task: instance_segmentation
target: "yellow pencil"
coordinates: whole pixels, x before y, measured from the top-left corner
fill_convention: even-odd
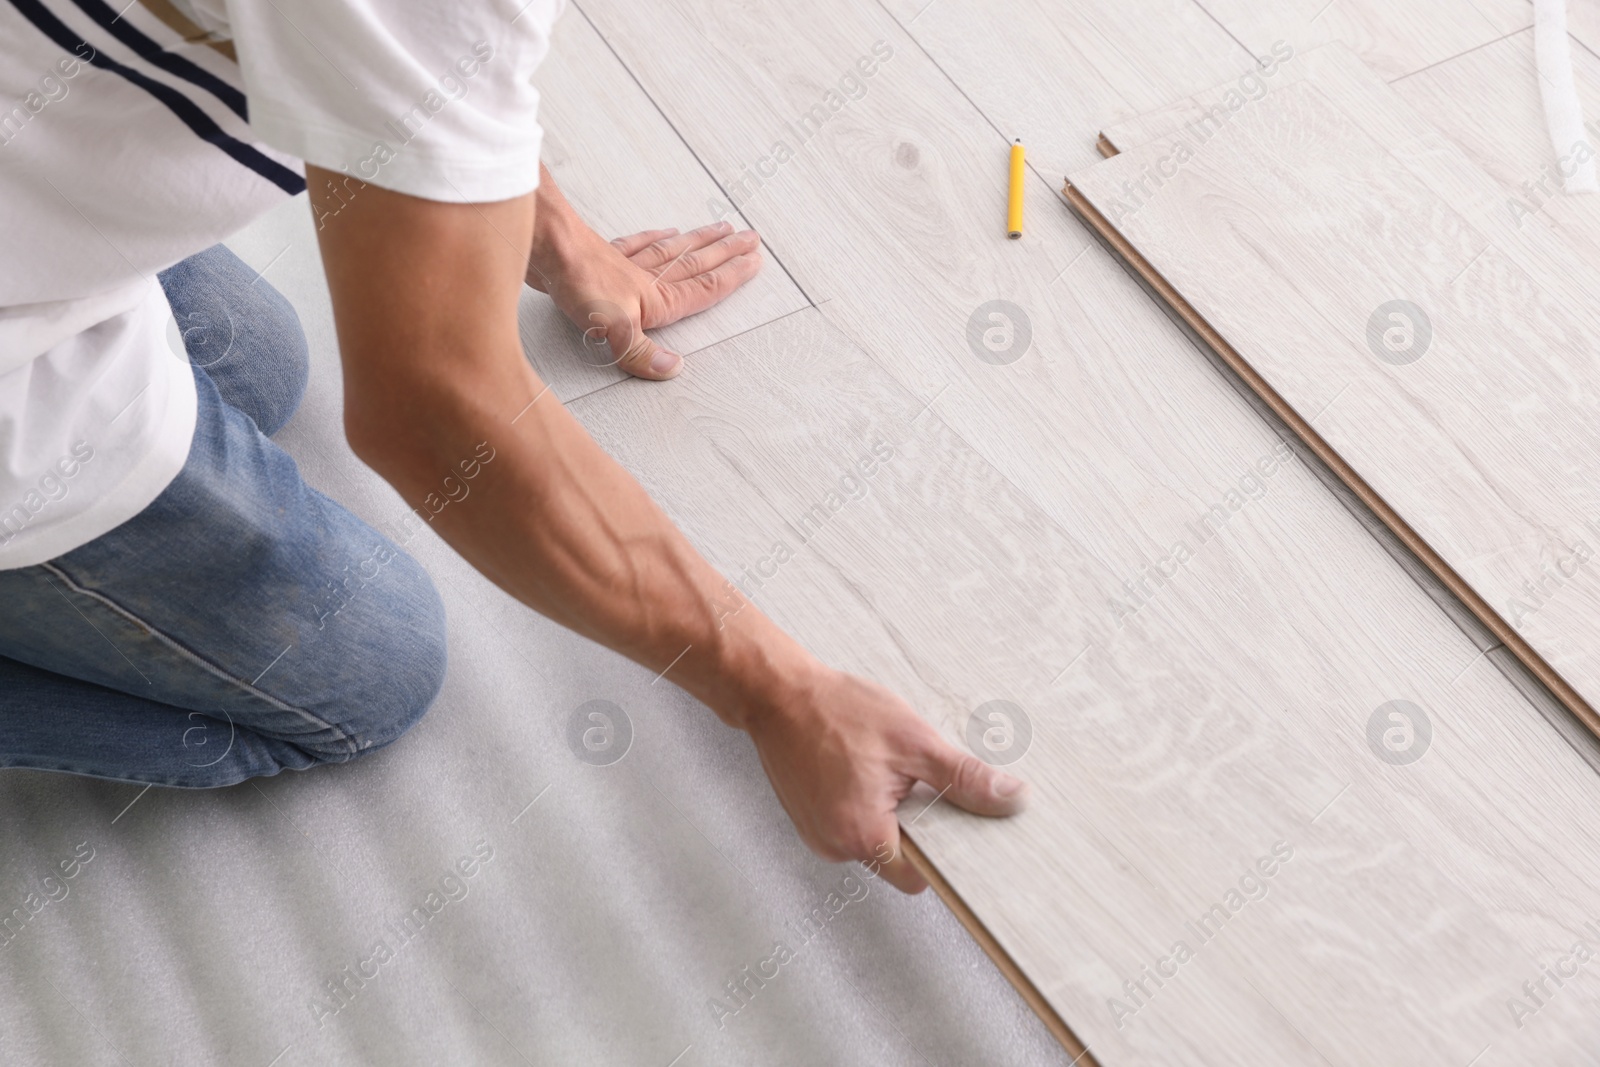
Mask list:
[[[1011,146],[1010,156],[1008,214],[1008,238],[1019,239],[1022,235],[1024,192],[1024,148],[1019,139]]]

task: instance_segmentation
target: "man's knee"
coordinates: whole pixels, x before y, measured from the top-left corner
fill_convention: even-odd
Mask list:
[[[298,315],[289,301],[224,245],[215,245],[161,272],[159,278],[171,306],[184,354],[213,380],[224,400],[248,414],[262,433],[271,436],[287,422],[302,400],[309,378],[309,350]]]
[[[418,723],[433,704],[444,684],[447,666],[446,618],[442,602],[428,574],[411,558],[398,551],[386,568],[394,570],[368,611],[384,620],[380,627],[364,627],[361,647],[351,650],[362,661],[364,679],[343,710],[341,726],[353,745],[345,759],[352,759],[391,744]]]
[[[249,320],[241,325],[240,356],[246,365],[263,369],[251,371],[248,402],[254,410],[248,410],[263,435],[272,436],[288,422],[298,408],[308,385],[310,365],[309,348],[297,313],[288,299],[275,289],[263,283],[254,295],[254,303],[245,309]]]

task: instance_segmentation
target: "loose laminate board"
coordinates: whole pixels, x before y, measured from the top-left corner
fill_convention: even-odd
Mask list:
[[[1560,169],[1578,155],[1574,147],[1558,152],[1549,140],[1534,57],[1532,31],[1528,29],[1390,83],[1395,93],[1428,123],[1452,140],[1468,159],[1499,185],[1499,197],[1494,203],[1503,221],[1518,228],[1534,218],[1580,256],[1600,263],[1600,197],[1563,192]],[[1103,155],[1178,134],[1197,148],[1217,125],[1221,113],[1210,109],[1229,105],[1228,90],[1240,90],[1238,82],[1218,84],[1198,93],[1175,97],[1163,106],[1103,127],[1098,141]],[[1591,129],[1600,121],[1600,59],[1576,44],[1572,51],[1576,87]],[[1333,57],[1319,49],[1283,65],[1278,73],[1261,80],[1267,85],[1317,71]]]
[[[1520,956],[1542,957],[1540,926],[1566,899],[1593,908],[1584,873],[1596,859],[1591,845],[1552,864],[1547,833],[1574,844],[1588,840],[1583,810],[1600,799],[1600,782],[1534,719],[1500,674],[1482,665],[1459,684],[1435,677],[1440,748],[1410,769],[1384,765],[1340,741],[1346,725],[1289,707],[1279,713],[1307,733],[1296,739],[1259,719],[1242,747],[1208,714],[1190,738],[1104,736],[1130,704],[1149,727],[1162,694],[1254,686],[1237,664],[1203,663],[1177,648],[1159,673],[1148,666],[1169,636],[1151,633],[1059,690],[1036,669],[1058,631],[1082,611],[1083,580],[1062,570],[1075,553],[1059,529],[942,420],[814,312],[801,313],[718,347],[691,374],[661,389],[635,382],[585,398],[573,407],[590,431],[638,477],[718,566],[825,659],[894,685],[959,744],[972,706],[999,693],[1030,712],[1034,740],[1017,768],[1034,782],[1039,802],[1019,819],[991,823],[911,802],[902,815],[1012,956],[1056,1005],[1072,1005],[1077,984],[1094,990],[1152,935],[1152,967],[1173,939],[1195,939],[1196,959],[1125,1025],[1137,1034],[1192,997],[1217,1014],[1169,1047],[1104,1035],[1093,1014],[1073,1022],[1102,1063],[1312,1063],[1323,1049],[1333,1062],[1444,1063],[1499,1045],[1481,1064],[1566,1053],[1572,1015],[1519,1035],[1498,994],[1515,990]],[[1295,855],[1276,872],[1259,910],[1246,910],[1207,945],[1186,927],[1206,906],[1173,868],[1210,849],[1210,826],[1237,797],[1254,797],[1250,831],[1282,830]],[[1386,597],[1394,614],[1343,640],[1345,647],[1394,641],[1455,644],[1470,663],[1470,647],[1374,548],[1348,574]],[[1378,685],[1430,685],[1426,670],[1378,664],[1369,653],[1345,664]],[[1328,792],[1326,810],[1289,808],[1305,774]],[[1348,792],[1316,748],[1316,739],[1353,758]],[[1302,1039],[1255,998],[1268,989]],[[1442,1017],[1451,1014],[1477,1031],[1455,1042]],[[1195,786],[1207,802],[1191,811],[1174,801]],[[1187,850],[1166,839],[1182,826],[1195,839]],[[819,520],[815,508],[833,492],[841,505]],[[1385,1051],[1411,1025],[1423,1031]],[[1476,1004],[1471,990],[1500,987]],[[1039,983],[1063,967],[1065,982]],[[1545,917],[1528,926],[1524,907]]]
[[[1122,154],[1071,178],[1069,196],[1130,246],[1133,258],[1207,326],[1262,390],[1282,401],[1307,437],[1324,443],[1424,554],[1432,553],[1488,624],[1592,727],[1600,673],[1600,581],[1590,558],[1600,534],[1597,440],[1595,271],[1570,236],[1589,232],[1579,215],[1560,220],[1508,210],[1508,190],[1426,123],[1344,49],[1329,45],[1287,65],[1267,94],[1215,119],[1197,119],[1209,97],[1106,132]],[[1383,341],[1405,344],[1407,324],[1425,319],[1409,350],[1395,351]]]
[[[1456,143],[1472,161],[1498,182],[1504,191],[1506,218],[1521,221],[1537,216],[1590,263],[1600,263],[1600,195],[1566,194],[1561,185],[1561,169],[1573,165],[1582,150],[1569,145],[1557,151],[1547,130],[1530,29],[1392,83],[1393,90],[1423,118]],[[1575,84],[1590,131],[1600,130],[1600,58],[1575,43],[1571,49]],[[1598,4],[1572,3],[1571,10],[1600,10]],[[1600,138],[1589,132],[1589,145],[1600,146]]]
[[[1032,718],[1033,744],[1017,767],[1039,790],[1034,809],[1012,822],[976,821],[940,804],[903,815],[923,849],[1004,949],[1101,1063],[1468,1063],[1583,1060],[1590,993],[1575,984],[1520,1031],[1505,1002],[1600,906],[1590,828],[1599,798],[1596,775],[1301,463],[1276,459],[1285,445],[1139,289],[1034,182],[1029,237],[1008,243],[992,224],[1004,211],[1004,139],[891,20],[870,6],[827,0],[799,13],[777,3],[674,2],[644,8],[586,0],[582,7],[710,170],[731,185],[881,41],[890,51],[858,98],[834,112],[741,203],[819,306],[730,342],[731,365],[702,361],[662,389],[629,381],[585,399],[576,410],[731,577],[766,575],[755,599],[825,657],[896,685],[955,740],[980,703],[1009,698]],[[1297,849],[1283,876],[1128,1020],[1111,1004],[1279,839]],[[774,547],[882,434],[900,457],[786,564]],[[1392,698],[1427,706],[1434,734],[1427,756],[1404,768],[1375,758],[1366,724]],[[996,298],[1024,311],[1031,341],[1010,363],[981,358],[966,338],[974,313]],[[838,332],[777,341],[816,317]],[[1199,531],[1216,505],[1229,516],[1220,534]]]

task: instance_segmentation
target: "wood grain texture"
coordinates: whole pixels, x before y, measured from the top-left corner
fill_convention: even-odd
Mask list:
[[[579,11],[570,11],[557,24],[551,49],[535,78],[541,94],[539,120],[544,130],[543,161],[583,219],[606,238],[672,226],[688,230],[724,217],[740,229],[747,225],[738,211],[725,209],[715,182]],[[559,398],[570,399],[627,377],[611,363],[609,349],[584,345],[580,334],[541,292],[525,290],[519,311],[521,336],[530,361]],[[660,343],[685,355],[809,304],[769,251],[762,271],[722,305],[652,333]]]
[[[1600,10],[1594,5],[1581,2],[1569,3],[1567,13],[1569,34],[1592,56],[1600,56]],[[1574,63],[1580,62],[1575,54]]]
[[[1550,142],[1540,95],[1531,31],[1523,31],[1392,82],[1393,91],[1423,119],[1451,140],[1470,162],[1498,184],[1500,217],[1518,228],[1535,217],[1581,256],[1594,260],[1600,253],[1600,197],[1563,193],[1560,172],[1577,156],[1577,149],[1558,152]],[[1220,83],[1201,92],[1178,97],[1160,107],[1104,127],[1101,136],[1102,156],[1178,134],[1196,145],[1218,122],[1212,117],[1234,84]],[[1591,128],[1600,118],[1600,60],[1583,47],[1573,46],[1575,81]],[[1331,56],[1318,49],[1287,62],[1279,73],[1265,80],[1269,86],[1297,79],[1327,66]]]
[[[773,570],[774,547],[881,435],[897,459],[757,589],[757,601],[826,658],[897,686],[955,740],[978,705],[1000,697],[1026,709],[1035,731],[1019,767],[1039,793],[1029,814],[1004,824],[966,818],[942,805],[903,813],[924,852],[1102,1063],[1468,1063],[1569,1062],[1585,1062],[1584,1015],[1597,1007],[1576,984],[1520,1032],[1505,1007],[1520,982],[1600,906],[1587,827],[1600,799],[1592,770],[1307,471],[1274,459],[1281,443],[1118,266],[1036,188],[1027,237],[1004,241],[1004,139],[888,17],[842,0],[795,12],[774,3],[675,2],[644,9],[590,0],[583,7],[695,151],[725,182],[752,166],[880,40],[893,49],[858,97],[831,114],[742,205],[819,306],[734,340],[663,388],[625,382],[579,403],[577,411],[731,576]],[[1128,1020],[1110,1004],[1280,839],[1296,850],[1264,900],[1245,907]],[[1374,710],[1397,696],[1427,707],[1436,733],[1427,757],[1403,769],[1376,759],[1365,732]],[[1023,311],[1031,341],[1009,364],[982,358],[966,337],[974,311],[998,298]],[[806,335],[818,318],[843,337]]]
[[[901,815],[923,847],[1052,1005],[1092,1004],[1086,1018],[1061,1012],[1102,1063],[1317,1063],[1446,1063],[1498,1046],[1483,1062],[1579,1062],[1570,1029],[1585,1007],[1518,1034],[1503,1003],[1561,935],[1559,913],[1581,937],[1596,857],[1582,817],[1600,798],[1600,780],[1349,522],[1342,524],[1369,553],[1344,574],[1388,610],[1342,642],[1368,651],[1344,659],[1339,634],[1316,629],[1311,650],[1284,639],[1232,662],[1201,663],[1164,632],[1126,636],[1123,646],[1096,651],[1057,687],[1038,675],[1037,652],[1092,593],[1061,566],[1072,559],[1059,531],[942,421],[809,311],[720,346],[691,375],[660,389],[633,382],[584,398],[574,409],[730,577],[827,659],[894,684],[957,740],[975,700],[1000,694],[1025,706],[1035,725],[1032,746],[1017,766],[1041,792],[1035,807],[1018,820],[989,823],[914,799]],[[1379,763],[1343,715],[1297,702],[1253,713],[1265,657],[1326,655],[1347,686],[1407,689],[1435,713],[1434,749],[1408,769]],[[1268,842],[1237,843],[1277,829],[1296,849],[1267,891],[1204,946],[1186,926],[1222,896]],[[1179,939],[1195,940],[1196,956],[1120,1032],[1105,1023],[1105,1000]],[[1156,707],[1183,693],[1189,730],[1174,738]],[[808,536],[807,510],[833,491],[843,507]],[[876,440],[890,443],[892,456],[863,478],[857,463]],[[1285,629],[1316,628],[1321,611],[1282,606]],[[1455,680],[1416,668],[1446,645]],[[1232,725],[1219,721],[1204,693],[1226,687]],[[1401,642],[1409,654],[1378,663],[1370,647]],[[796,367],[804,353],[806,370],[778,377],[761,367]],[[1127,735],[1115,725],[1128,705],[1137,706]],[[1209,857],[1216,884],[1192,881]],[[839,491],[845,474],[859,478],[859,496]],[[1471,1032],[1452,1038],[1442,1013]]]
[[[1393,83],[1394,91],[1424,119],[1460,146],[1465,155],[1503,188],[1506,200],[1503,211],[1520,222],[1537,216],[1587,261],[1600,264],[1600,196],[1564,193],[1561,182],[1563,168],[1571,169],[1582,150],[1573,146],[1553,147],[1545,122],[1530,30],[1465,54]],[[1575,43],[1571,49],[1575,82],[1590,130],[1600,130],[1600,58]],[[1575,17],[1578,11],[1600,11],[1600,5],[1573,3],[1568,6]],[[1600,146],[1600,138],[1590,133],[1590,146]]]
[[[1469,0],[1456,4],[1433,3],[1428,0],[1260,0],[1197,0],[1226,30],[1258,56],[1267,56],[1276,41],[1285,41],[1301,52],[1329,42],[1343,42],[1386,79],[1402,77],[1532,25],[1532,6],[1524,0]]]
[[[999,0],[984,5],[958,0],[892,0],[886,5],[905,29],[1006,137],[1023,139],[1031,167],[1052,180],[1093,160],[1093,141],[1082,136],[1083,130],[1154,109],[1177,97],[1239,75],[1253,63],[1251,54],[1222,30],[1193,0],[1147,0],[1139,4],[1099,3],[1092,0]]]
[[[1351,100],[1346,117],[1409,169],[1415,178],[1484,234],[1485,241],[1529,271],[1545,273],[1562,298],[1583,303],[1581,280],[1590,272],[1581,243],[1583,222],[1573,223],[1570,212],[1558,219],[1551,209],[1561,207],[1553,199],[1537,207],[1520,199],[1528,191],[1488,174],[1461,144],[1443,134],[1411,108],[1396,105],[1396,93],[1348,49],[1340,45],[1328,45],[1295,54],[1246,91],[1236,79],[1107,128],[1100,133],[1110,150],[1162,142],[1166,149],[1157,155],[1158,174],[1142,169],[1118,193],[1125,198],[1147,198],[1160,188],[1160,159],[1165,156],[1170,170],[1180,154],[1205,154],[1227,139],[1218,137],[1238,115],[1247,113],[1262,96],[1303,80],[1338,81]],[[1513,85],[1507,94],[1526,103],[1528,97]],[[1582,203],[1587,197],[1564,197],[1565,204]],[[1503,119],[1492,115],[1488,127],[1500,127]],[[1541,167],[1548,155],[1535,154],[1535,165]],[[1449,105],[1437,100],[1429,106],[1436,109]],[[1149,183],[1139,190],[1140,179]]]
[[[1480,171],[1470,183],[1465,157],[1352,62],[1311,63],[1180,161],[1183,133],[1130,150],[1073,181],[1155,269],[1401,518],[1501,621],[1503,638],[1538,672],[1547,663],[1575,712],[1590,719],[1600,681],[1600,587],[1585,566],[1600,509],[1593,477],[1596,355],[1591,341],[1600,325],[1582,292],[1600,280],[1552,227],[1505,211],[1504,191]],[[1378,348],[1383,323],[1368,334],[1375,309],[1401,298],[1422,308],[1432,334],[1415,353],[1386,356]],[[1382,108],[1393,120],[1389,138],[1373,136],[1372,108]],[[1387,149],[1405,140],[1404,156]]]

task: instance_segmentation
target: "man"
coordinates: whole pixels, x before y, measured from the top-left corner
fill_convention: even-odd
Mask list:
[[[526,278],[640,378],[671,378],[683,364],[643,332],[719,302],[760,269],[758,236],[723,225],[602,240],[577,217],[538,162],[537,94],[530,82],[562,3],[428,5],[416,0],[141,0],[118,12],[102,0],[0,0],[0,231],[6,238],[0,316],[0,764],[183,787],[210,787],[351,758],[391,743],[423,714],[443,682],[443,610],[426,573],[389,540],[301,480],[294,462],[268,439],[291,416],[306,382],[306,345],[288,303],[216,242],[308,184],[343,357],[346,440],[469,562],[524,604],[668,677],[752,737],[771,782],[805,842],[826,858],[868,860],[908,892],[924,885],[899,850],[895,805],[918,779],[967,809],[998,816],[1021,808],[1024,785],[951,746],[893,693],[822,665],[751,605],[729,606],[729,586],[550,394],[523,359],[514,312]],[[200,762],[181,738],[190,730],[232,732],[223,757]]]

